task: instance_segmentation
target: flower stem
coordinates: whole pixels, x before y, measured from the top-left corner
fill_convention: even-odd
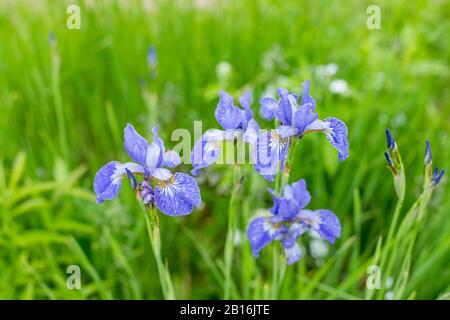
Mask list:
[[[233,240],[236,229],[238,207],[237,205],[238,195],[240,188],[240,181],[241,177],[240,166],[236,166],[234,169],[233,183],[234,189],[231,196],[229,204],[228,217],[228,227],[226,239],[224,252],[225,278],[224,295],[224,299],[230,299],[232,283],[232,275],[231,277],[233,255],[234,247]]]
[[[155,208],[145,209],[144,215],[146,221],[146,225],[150,242],[153,252],[157,266],[160,282],[160,283],[164,298],[168,300],[175,300],[175,295],[173,285],[171,279],[170,273],[167,266],[163,262],[161,256],[161,242],[160,235],[159,218],[158,213]]]
[[[275,178],[275,193],[279,194],[283,192],[284,188],[289,182],[291,170],[291,167],[295,159],[296,150],[298,143],[298,139],[292,139],[288,154],[284,164],[280,162],[280,169]],[[274,246],[273,252],[272,279],[272,288],[271,293],[272,299],[277,299],[278,295],[278,290],[283,279],[282,274],[280,274],[280,259],[278,254],[278,247]]]

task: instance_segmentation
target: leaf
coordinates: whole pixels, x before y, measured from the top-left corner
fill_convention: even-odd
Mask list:
[[[15,188],[22,177],[25,170],[26,159],[26,155],[25,152],[21,151],[17,156],[15,160],[14,161],[13,167],[11,173],[9,184],[9,189],[15,189]]]

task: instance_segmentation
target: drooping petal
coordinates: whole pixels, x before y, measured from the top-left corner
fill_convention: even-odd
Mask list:
[[[279,231],[268,221],[267,217],[258,217],[251,221],[247,229],[247,236],[249,240],[252,252],[255,257],[259,257],[259,253],[264,246],[268,245],[272,241],[279,235]]]
[[[265,119],[270,120],[274,119],[275,115],[275,112],[278,107],[278,102],[274,99],[269,97],[265,97],[260,100],[261,110],[260,108],[261,114]]]
[[[233,130],[242,127],[244,122],[246,122],[245,114],[244,111],[233,105],[233,99],[230,95],[223,91],[220,91],[220,98],[217,107],[215,111],[215,115],[216,119],[223,129],[228,130],[228,129]]]
[[[316,120],[305,128],[304,133],[313,132],[323,132],[326,136],[329,141],[338,151],[339,156],[339,160],[345,160],[349,155],[348,131],[346,125],[341,120],[332,117],[328,117],[323,121],[318,119]]]
[[[289,247],[283,246],[286,256],[287,260],[287,264],[290,265],[300,260],[302,256],[301,250],[298,244],[296,243],[293,244],[293,245]]]
[[[325,122],[328,122],[330,126],[330,130],[326,134],[327,138],[330,142],[338,151],[339,156],[339,160],[344,161],[349,155],[348,131],[348,130],[344,122],[336,118],[330,117],[325,119]]]
[[[147,140],[137,133],[137,132],[131,124],[127,124],[124,130],[124,147],[128,155],[131,159],[144,166],[147,152],[148,144]]]
[[[196,180],[189,175],[177,172],[169,179],[165,181],[158,181],[155,187],[154,193],[155,197],[155,203],[158,209],[165,214],[172,216],[186,215],[192,213],[194,206],[198,207],[201,203],[201,197],[199,188]]]
[[[289,138],[282,138],[276,129],[260,133],[254,152],[255,166],[256,171],[267,179],[272,181],[279,168],[280,160],[283,164],[290,142]]]
[[[190,172],[194,175],[198,175],[200,169],[207,167],[214,163],[220,157],[222,149],[222,141],[229,140],[231,141],[233,139],[233,135],[229,132],[222,130],[215,129],[211,129],[206,131],[200,139],[195,143],[194,147],[191,152],[191,162],[194,169]]]
[[[328,210],[324,209],[320,209],[315,211],[318,212],[321,221],[320,226],[317,232],[321,238],[325,239],[333,244],[336,238],[340,237],[341,233],[341,225],[339,220],[336,215],[332,212]]]
[[[178,153],[172,150],[167,150],[169,151],[164,152],[162,161],[161,165],[165,167],[174,168],[181,164],[181,159]]]
[[[144,173],[144,168],[140,165],[132,162],[124,163],[123,164],[116,161],[111,161],[98,170],[95,176],[94,181],[94,190],[96,194],[96,199],[98,203],[102,203],[105,200],[111,200],[116,197],[120,189],[122,182],[123,177],[127,175],[127,170],[132,173]]]
[[[163,155],[165,151],[164,144],[162,140],[159,137],[156,126],[155,128],[154,126],[152,130],[153,134],[153,139],[152,143],[148,146],[146,156],[146,169],[147,169],[151,172],[153,169],[158,168],[161,166],[163,159]]]

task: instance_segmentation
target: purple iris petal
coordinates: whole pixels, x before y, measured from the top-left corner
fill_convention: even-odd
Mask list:
[[[156,207],[162,212],[168,215],[172,216],[187,215],[193,211],[194,206],[198,207],[201,203],[200,191],[196,180],[192,177],[186,174],[177,172],[169,179],[165,181],[158,181],[155,187],[154,194]]]
[[[283,138],[277,130],[271,130],[260,133],[254,152],[255,166],[256,171],[268,180],[272,181],[279,168],[280,161],[283,163],[287,153],[290,143],[289,138]]]
[[[267,217],[259,217],[251,221],[247,229],[247,236],[249,240],[252,252],[255,257],[259,257],[259,253],[261,249],[267,245],[272,241],[279,235],[279,231],[268,221]]]
[[[153,133],[153,140],[151,144],[147,147],[146,161],[145,163],[148,170],[151,171],[161,166],[163,159],[164,152],[165,150],[163,141],[160,139],[156,127],[153,127],[152,131]]]
[[[172,150],[169,150],[165,152],[164,151],[162,163],[161,165],[165,167],[174,168],[181,164],[181,159],[178,153]]]
[[[246,92],[240,97],[239,102],[242,107],[243,107],[245,114],[246,120],[249,121],[253,118],[253,114],[251,108],[251,96],[250,92]]]
[[[268,120],[272,120],[275,116],[275,111],[278,107],[278,102],[274,99],[269,97],[265,97],[260,100],[261,109],[261,114],[264,118]]]
[[[128,123],[124,130],[124,146],[127,153],[130,158],[140,164],[144,166],[146,162],[146,159],[148,144],[147,140],[137,133],[133,126]]]
[[[277,128],[278,133],[280,134],[282,138],[288,138],[297,135],[298,131],[298,129],[294,127],[282,125]]]
[[[313,108],[312,109],[313,112],[315,109],[316,104],[313,98],[310,94],[309,92],[310,88],[310,82],[309,80],[302,82],[302,86],[303,90],[302,93],[301,106],[305,105],[306,104],[312,104]]]
[[[144,168],[140,165],[132,162],[124,163],[123,164],[116,161],[111,161],[98,170],[95,176],[94,181],[94,190],[96,194],[96,199],[98,203],[102,203],[105,200],[111,200],[116,197],[120,189],[122,182],[123,177],[127,174],[127,169],[132,173],[144,173]]]
[[[336,215],[332,212],[328,210],[324,209],[320,209],[315,211],[319,213],[321,221],[319,230],[317,232],[320,236],[328,241],[332,244],[334,243],[336,238],[340,237],[341,233],[341,225],[339,220]]]
[[[340,120],[336,118],[330,117],[324,120],[329,123],[330,129],[326,134],[327,138],[330,142],[338,151],[339,156],[339,160],[344,161],[349,155],[348,131],[348,130],[345,124]]]
[[[206,131],[200,139],[195,143],[194,147],[191,152],[191,162],[194,168],[191,172],[193,175],[197,175],[200,169],[207,167],[214,163],[220,157],[222,149],[222,141],[226,140],[231,141],[234,139],[233,132],[215,129],[211,129]]]
[[[286,186],[284,196],[287,197],[288,195],[292,195],[292,198],[297,202],[300,209],[304,208],[308,205],[311,200],[311,196],[307,189],[305,179],[298,180],[300,181],[295,182],[290,185]]]
[[[283,245],[284,250],[286,255],[287,260],[287,264],[290,265],[300,260],[302,256],[300,248],[298,244],[297,243],[293,243],[292,245],[288,247]]]
[[[246,120],[244,111],[237,107],[233,105],[233,99],[230,95],[223,91],[220,91],[220,98],[217,107],[215,111],[215,115],[216,119],[223,129],[228,130],[228,129],[233,130],[243,126],[243,124]]]
[[[243,138],[244,142],[252,144],[255,144],[257,141],[259,133],[260,127],[258,123],[254,119],[250,119],[247,126],[246,130],[244,131]]]
[[[168,169],[164,168],[157,168],[153,170],[152,169],[151,176],[153,177],[157,179],[157,180],[164,181],[170,179],[172,176],[172,174]]]
[[[308,104],[301,105],[296,111],[294,117],[294,125],[298,130],[298,135],[302,135],[306,128],[318,118],[318,114],[313,112],[314,110],[314,105],[310,103],[306,103]]]

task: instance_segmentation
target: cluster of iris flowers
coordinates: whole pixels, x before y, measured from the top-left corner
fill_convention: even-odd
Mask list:
[[[262,130],[252,114],[250,94],[246,93],[239,100],[241,107],[236,106],[232,97],[224,91],[220,92],[220,98],[214,115],[222,129],[208,129],[195,144],[191,153],[192,175],[197,175],[205,168],[217,162],[221,154],[222,142],[239,140],[252,146],[255,171],[271,182],[282,170],[293,139],[300,139],[308,133],[323,132],[331,144],[338,150],[339,160],[345,160],[349,154],[348,133],[346,125],[340,120],[332,117],[320,120],[315,112],[316,104],[309,92],[309,81],[303,82],[303,90],[300,102],[298,95],[289,93],[285,88],[278,89],[279,100],[267,97],[260,100],[262,116],[268,120],[276,119],[277,129]],[[144,206],[158,208],[162,213],[172,216],[185,215],[190,213],[201,204],[201,197],[197,181],[190,175],[179,172],[172,173],[168,168],[176,168],[182,161],[175,151],[166,150],[163,142],[158,136],[156,127],[153,131],[153,142],[149,143],[135,131],[132,125],[128,124],[124,131],[124,146],[128,155],[134,162],[121,163],[116,161],[109,162],[98,171],[94,180],[94,189],[99,203],[116,197],[122,184],[122,180],[126,175]],[[272,191],[274,204],[270,211],[271,215],[256,218],[250,222],[247,233],[254,256],[258,257],[261,249],[272,241],[279,240],[285,250],[288,265],[300,260],[301,254],[297,239],[304,233],[309,231],[332,243],[341,235],[341,226],[337,216],[327,209],[311,210],[304,209],[312,198],[303,179],[288,185],[282,186],[282,195]]]

